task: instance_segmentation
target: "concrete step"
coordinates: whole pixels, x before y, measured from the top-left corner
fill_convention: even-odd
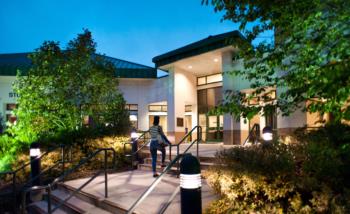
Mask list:
[[[47,201],[37,201],[39,202],[34,202],[29,205],[27,209],[29,213],[34,214],[47,214],[48,208],[48,206]],[[54,214],[68,214],[70,213],[66,211],[61,208],[58,209],[51,213]],[[53,208],[55,204],[53,202],[52,207]]]
[[[81,204],[85,207],[80,207],[78,208],[86,209],[90,209],[92,210],[86,213],[110,213],[124,214],[127,210],[127,208],[120,204],[111,202],[105,199],[104,197],[102,198],[92,194],[90,194],[82,190],[75,195],[77,199],[84,202],[86,204]],[[74,187],[70,186],[66,184],[59,184],[58,188],[62,191],[70,193],[75,191],[77,189]],[[96,212],[92,212],[95,210]],[[97,212],[97,210],[101,211]]]
[[[201,156],[199,158],[200,163],[201,162],[215,162],[216,158],[215,157]],[[150,154],[149,150],[145,151],[147,150],[141,152],[140,157],[144,159],[149,158],[151,158],[151,154]],[[166,153],[166,157],[165,159],[166,161],[170,161],[168,149]],[[157,155],[157,160],[161,160],[162,156],[160,152],[158,152]],[[173,160],[176,156],[177,155],[176,152],[174,153],[172,153],[171,160]],[[197,154],[192,154],[195,155]]]
[[[70,213],[94,213],[109,214],[111,213],[106,211],[100,208],[91,203],[85,201],[77,197],[73,196],[66,202],[65,203],[65,207],[69,208]],[[57,202],[55,203],[60,203],[64,201],[67,197],[68,198],[71,192],[66,190],[58,189],[52,192],[53,199]]]
[[[138,164],[138,169],[140,170],[151,171],[152,169],[152,167],[151,163],[145,163],[141,164]],[[177,173],[177,168],[175,167],[171,167],[170,171],[167,173],[174,175],[178,174]],[[162,166],[158,165],[157,164],[156,169],[158,173],[164,172],[162,171],[166,168],[164,167],[160,167]]]
[[[201,168],[203,170],[205,170],[212,166],[214,166],[214,163],[212,162],[202,162],[204,161],[200,162]],[[144,162],[143,164],[147,164],[148,165],[152,164],[152,158],[146,158],[145,157]],[[160,165],[161,164],[161,160],[157,158],[157,165]],[[165,164],[167,165],[171,162],[169,160],[165,160]],[[174,164],[174,167],[177,167],[177,164]]]

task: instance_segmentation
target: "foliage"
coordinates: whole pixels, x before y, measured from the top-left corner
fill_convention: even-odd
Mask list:
[[[208,213],[348,213],[350,209],[350,183],[349,179],[350,155],[350,145],[349,141],[336,145],[326,136],[329,130],[336,127],[327,127],[323,129],[310,132],[300,130],[296,133],[298,142],[286,145],[282,142],[273,144],[268,146],[236,147],[217,154],[218,164],[210,170],[207,176],[210,184],[218,192],[222,197],[210,206]],[[350,135],[350,127],[338,127],[343,130],[341,135]]]
[[[242,0],[244,1],[204,0],[206,4],[211,3],[216,11],[224,11],[223,19],[235,22],[240,22],[240,29],[245,30],[248,43],[252,41],[267,30],[275,30],[275,43],[271,44],[264,42],[255,47],[245,47],[241,48],[240,56],[244,59],[244,69],[230,72],[234,75],[240,75],[251,82],[251,88],[256,90],[253,96],[247,96],[243,93],[228,90],[224,104],[217,111],[231,113],[237,117],[241,116],[250,118],[262,109],[274,107],[278,107],[284,115],[288,115],[300,107],[310,112],[331,113],[335,121],[350,120],[350,105],[345,104],[349,102],[350,88],[349,58],[350,54],[350,32],[349,28],[350,22],[348,15],[350,11],[350,2],[342,0],[332,0],[324,1],[320,0],[308,1],[299,0],[293,1],[260,0],[256,1]],[[244,105],[254,97],[259,97],[262,101],[266,100],[265,93],[266,87],[277,87],[279,95],[279,101],[258,107]],[[247,30],[248,24],[253,24],[252,30]],[[303,105],[308,101],[308,105]]]
[[[76,142],[83,143],[89,137],[95,137],[104,134],[116,134],[125,133],[130,128],[128,113],[125,107],[125,101],[118,89],[118,80],[115,76],[116,70],[115,65],[102,56],[96,53],[96,44],[92,38],[91,32],[85,31],[69,42],[65,50],[60,49],[59,42],[47,41],[28,57],[32,60],[32,66],[26,75],[19,72],[13,88],[19,96],[17,100],[18,106],[14,112],[18,119],[16,124],[8,128],[4,137],[0,142],[5,142],[7,149],[2,151],[0,161],[5,168],[11,160],[5,157],[14,157],[18,150],[28,148],[29,144],[35,141],[41,142],[72,143]]]

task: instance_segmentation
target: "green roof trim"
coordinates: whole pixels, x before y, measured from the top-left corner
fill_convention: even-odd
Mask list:
[[[152,60],[155,64],[157,68],[177,61],[186,58],[198,55],[218,49],[232,45],[232,40],[236,40],[243,43],[246,43],[246,39],[244,37],[238,30],[229,32],[213,36],[210,36],[206,38],[201,40],[182,47],[166,53],[155,57]]]
[[[113,63],[116,68],[116,72],[115,76],[118,78],[144,78],[153,79],[157,78],[157,71],[155,68],[119,59],[103,55],[98,55]],[[0,54],[0,76],[16,76],[17,70],[21,70],[25,76],[32,65],[31,61],[28,57],[29,53],[15,53],[13,54]]]

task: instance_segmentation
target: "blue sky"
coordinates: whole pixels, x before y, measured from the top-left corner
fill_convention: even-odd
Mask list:
[[[204,38],[208,36],[222,33],[238,29],[238,24],[226,21],[220,23],[221,15],[214,12],[212,6],[201,6],[201,0],[137,0],[131,1],[109,0],[0,0],[0,53],[29,52],[40,46],[44,40],[60,41],[62,47],[85,28],[90,29],[97,44],[97,51],[110,56],[148,65],[153,67],[152,58],[158,55]]]

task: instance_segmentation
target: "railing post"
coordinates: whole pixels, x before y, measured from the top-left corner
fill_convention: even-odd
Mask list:
[[[22,196],[22,203],[21,201],[22,205],[21,210],[22,208],[21,213],[24,214],[26,213],[26,191],[23,191]]]
[[[115,171],[116,168],[116,162],[115,164],[116,160],[116,152],[113,148],[112,152],[113,150],[113,166],[112,166]]]
[[[104,157],[105,155],[104,160],[104,166],[105,182],[105,198],[109,197],[108,196],[108,185],[107,170],[107,150],[104,150]]]
[[[195,146],[197,146],[196,150],[197,148],[196,154],[197,152],[197,158],[199,158],[199,143],[201,135],[200,131],[201,133],[201,128],[199,125],[197,128],[197,145]]]
[[[172,155],[171,151],[172,153],[172,145],[170,143],[169,148],[169,161],[173,160],[172,159],[171,155]]]
[[[179,177],[179,158],[177,161],[177,177]],[[179,145],[177,145],[177,158],[179,155]]]
[[[51,185],[48,185],[47,192],[48,197],[47,201],[48,199],[47,204],[48,214],[51,214],[51,209],[52,211],[51,206]]]

